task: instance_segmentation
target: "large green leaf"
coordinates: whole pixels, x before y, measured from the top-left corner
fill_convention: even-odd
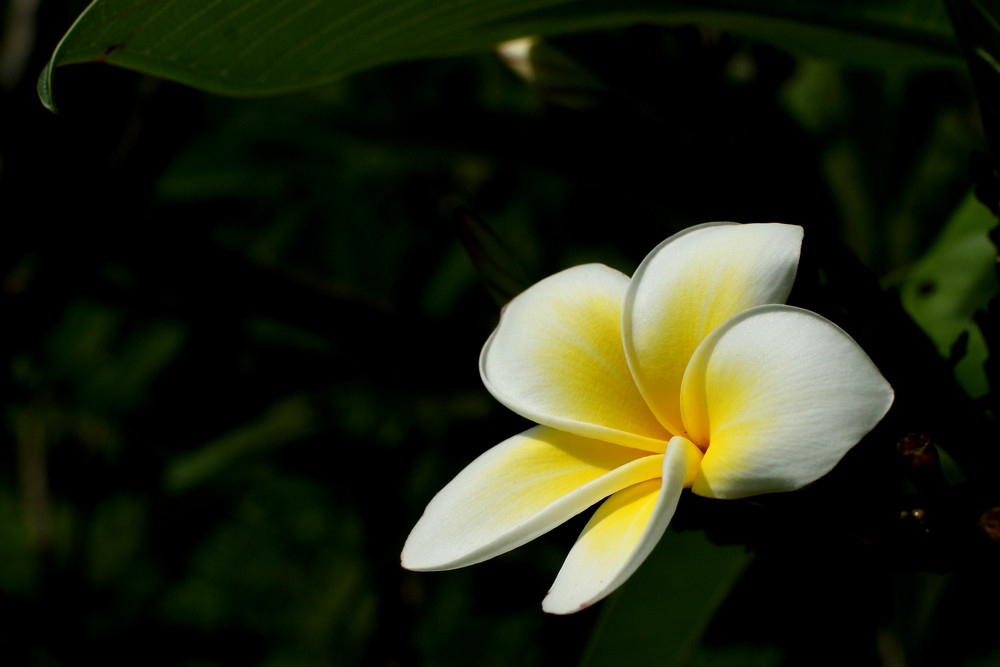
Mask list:
[[[721,546],[711,543],[701,531],[679,531],[669,530],[655,552],[606,605],[582,662],[583,667],[600,667],[606,665],[629,665],[633,667],[689,664],[711,619],[751,560],[743,547],[736,545]]]
[[[934,342],[943,357],[952,356],[952,348],[961,335],[967,335],[966,353],[956,360],[955,376],[971,396],[982,396],[990,389],[982,366],[990,350],[973,316],[984,309],[998,290],[996,267],[997,250],[988,237],[988,232],[997,224],[993,214],[970,194],[948,221],[939,237],[921,260],[913,266],[900,288],[902,304],[909,314]]]
[[[322,85],[345,75],[386,63],[487,51],[504,40],[529,35],[551,35],[644,23],[667,24],[699,23],[732,30],[790,48],[853,62],[953,62],[959,53],[947,17],[940,3],[900,0],[849,3],[827,0],[804,3],[791,0],[615,0],[271,0],[95,0],[80,16],[57,47],[39,80],[39,98],[52,108],[52,70],[61,65],[86,62],[103,62],[175,80],[210,91],[238,95],[276,94]]]

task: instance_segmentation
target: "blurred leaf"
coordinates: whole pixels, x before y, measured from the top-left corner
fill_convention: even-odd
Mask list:
[[[363,551],[366,529],[357,513],[348,506],[337,504],[323,485],[300,477],[282,475],[273,471],[252,471],[249,491],[235,499],[231,514],[193,552],[183,575],[158,602],[165,618],[175,625],[217,635],[232,627],[253,631],[254,637],[267,637],[266,645],[230,649],[248,651],[254,657],[229,654],[220,664],[303,665],[339,665],[360,664],[360,656],[375,625],[377,605]]]
[[[147,508],[142,499],[134,496],[118,495],[107,500],[99,505],[90,524],[88,566],[91,581],[98,586],[120,583],[128,569],[140,562],[141,550],[147,538],[148,521]]]
[[[49,363],[54,376],[71,384],[83,404],[96,408],[123,412],[134,408],[145,396],[150,383],[175,359],[186,339],[186,327],[179,322],[169,319],[160,319],[135,325],[126,322],[122,312],[113,306],[87,300],[78,300],[68,306],[58,326],[53,330],[47,343]]]
[[[791,49],[860,63],[915,62],[954,62],[957,54],[948,22],[940,3],[893,0],[846,5],[834,0],[804,4],[790,1],[730,0],[708,6],[688,0],[630,0],[614,3],[603,0],[481,0],[475,3],[426,0],[369,4],[360,0],[299,3],[263,3],[240,0],[162,0],[138,4],[132,0],[96,0],[82,13],[55,50],[38,81],[38,94],[45,105],[53,109],[52,72],[57,66],[85,62],[104,62],[170,79],[215,92],[238,95],[276,94],[325,84],[350,73],[393,62],[488,51],[501,42],[528,35],[553,35],[646,23],[667,25],[705,24],[755,37]]]
[[[442,320],[455,310],[461,298],[473,287],[479,287],[482,283],[481,276],[477,275],[470,263],[468,253],[462,245],[456,244],[446,250],[426,285],[421,300],[421,309],[429,318]]]
[[[967,352],[955,367],[956,377],[969,394],[976,397],[989,391],[982,365],[987,356],[987,345],[978,326],[973,322],[973,315],[985,307],[998,288],[996,270],[997,250],[988,238],[988,232],[996,223],[992,213],[970,194],[947,223],[940,236],[926,254],[911,270],[901,286],[901,299],[905,309],[935,343],[940,354],[947,359],[951,355],[952,347],[964,332],[968,332]]]
[[[0,485],[0,562],[4,563],[0,570],[0,590],[9,595],[27,592],[36,584],[38,564],[34,557],[26,523],[26,516],[23,501],[19,502],[10,484]]]
[[[693,655],[711,619],[751,559],[742,546],[722,546],[711,543],[702,532],[689,530],[681,532],[669,530],[653,554],[612,599],[603,612],[582,663],[586,667],[627,664],[632,666],[685,664]]]
[[[784,108],[804,128],[813,133],[828,132],[830,128],[842,123],[849,111],[849,94],[846,83],[841,74],[841,68],[837,63],[814,59],[804,59],[797,66],[793,75],[781,90],[779,98]]]
[[[995,0],[951,0],[947,3],[957,35],[964,49],[975,86],[983,119],[984,130],[992,148],[994,160],[1000,156],[1000,3]]]
[[[165,473],[165,485],[168,490],[174,492],[184,491],[205,481],[240,459],[253,454],[272,449],[307,436],[317,431],[319,427],[314,411],[307,399],[301,396],[293,396],[275,403],[258,419],[205,444],[198,450],[171,463]]]
[[[491,295],[499,305],[505,304],[529,286],[531,282],[512,251],[503,243],[489,227],[468,209],[461,207],[455,211],[456,221],[460,240]]]
[[[779,93],[782,105],[809,134],[820,138],[820,164],[835,205],[843,239],[868,267],[879,273],[897,272],[915,262],[927,245],[926,229],[937,229],[953,210],[957,175],[965,173],[970,152],[982,148],[982,130],[969,122],[968,101],[956,101],[941,93],[940,85],[932,87],[920,73],[901,68],[862,72],[834,62],[803,58]]]

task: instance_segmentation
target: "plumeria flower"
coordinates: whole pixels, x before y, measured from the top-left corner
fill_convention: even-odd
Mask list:
[[[520,546],[601,501],[565,561],[543,603],[544,611],[561,614],[582,610],[615,590],[638,568],[664,534],[684,489],[709,498],[731,499],[798,489],[826,474],[887,413],[894,391],[856,342],[834,324],[815,313],[783,304],[792,287],[802,238],[801,227],[777,224],[708,223],[682,231],[663,242],[644,259],[632,278],[599,263],[569,268],[534,285],[508,303],[481,354],[480,371],[487,390],[506,407],[539,424],[481,454],[433,498],[403,547],[402,566],[415,571],[448,570],[480,562]]]

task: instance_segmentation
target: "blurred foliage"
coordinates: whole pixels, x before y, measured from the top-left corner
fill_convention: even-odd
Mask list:
[[[641,25],[643,2],[616,18],[616,28],[536,42],[532,86],[516,76],[475,31],[462,37],[464,58],[395,64],[289,97],[234,101],[110,67],[58,69],[60,115],[50,115],[35,98],[35,79],[83,2],[6,0],[0,58],[0,186],[5,238],[0,247],[7,377],[0,482],[0,651],[6,664],[333,665],[437,665],[688,664],[699,665],[998,665],[997,546],[980,526],[999,501],[994,353],[997,327],[994,162],[969,177],[969,156],[989,149],[982,126],[997,127],[963,67],[889,64],[866,68],[779,49],[769,33],[807,37],[790,18],[756,15],[753,24]],[[505,296],[523,284],[575,263],[598,260],[629,273],[652,246],[680,228],[715,219],[794,222],[807,228],[803,257],[791,303],[814,309],[841,325],[868,351],[898,392],[894,411],[829,476],[795,494],[724,503],[686,497],[667,537],[632,581],[603,605],[571,617],[545,617],[538,606],[584,518],[495,560],[458,572],[415,575],[399,568],[400,546],[429,498],[478,453],[524,427],[480,386],[476,360]],[[909,26],[908,3],[823,3],[817,27],[840,32],[862,15]],[[577,11],[578,28],[602,26],[603,3],[578,2],[541,9],[532,19],[548,25]],[[938,6],[930,30],[957,55],[959,47]]]

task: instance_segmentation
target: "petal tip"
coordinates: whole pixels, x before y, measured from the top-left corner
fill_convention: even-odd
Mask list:
[[[411,571],[421,571],[425,569],[414,562],[412,555],[408,553],[408,549],[405,545],[400,557],[400,564],[401,568]]]
[[[418,526],[414,528],[403,547],[400,556],[400,564],[403,569],[416,572],[427,572],[451,569],[456,567],[446,559],[442,558],[440,552],[436,552],[426,539],[421,540],[419,536],[415,537],[420,525],[418,521]]]
[[[542,608],[543,612],[554,615],[561,615],[563,616],[573,614],[584,610],[592,606],[597,600],[593,600],[577,603],[575,607],[574,604],[565,600],[552,599],[551,594],[551,589],[545,596],[542,603]]]

